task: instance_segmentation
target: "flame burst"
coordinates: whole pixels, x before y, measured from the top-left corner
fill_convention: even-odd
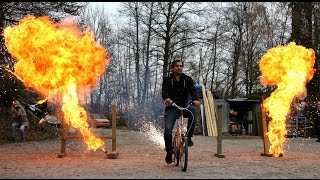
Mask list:
[[[282,154],[283,156],[283,145],[285,141],[286,129],[286,117],[290,112],[290,107],[291,103],[295,97],[302,99],[306,97],[306,83],[311,80],[315,72],[313,68],[315,61],[315,54],[314,50],[305,48],[305,47],[296,45],[293,41],[286,46],[280,46],[268,50],[261,60],[259,66],[262,73],[261,84],[267,86],[277,85],[277,87],[274,92],[271,93],[270,97],[264,100],[263,105],[268,112],[268,117],[272,118],[269,124],[267,134],[271,144],[269,151],[274,157],[278,157]]]
[[[8,27],[4,29],[4,34],[6,46],[11,54],[17,62],[14,67],[15,71],[14,74],[28,87],[35,88],[45,96],[50,98],[53,94],[62,94],[62,109],[64,117],[64,122],[69,125],[70,123],[74,128],[79,128],[89,149],[103,148],[104,144],[102,140],[91,133],[87,121],[87,114],[84,108],[80,107],[78,96],[79,92],[90,85],[92,86],[96,85],[97,77],[104,73],[106,67],[110,61],[108,54],[102,45],[96,44],[94,35],[88,27],[83,34],[79,28],[72,19],[67,19],[56,24],[52,23],[48,17],[44,16],[37,18],[31,15],[27,15],[26,17],[20,20],[17,26],[13,27]]]

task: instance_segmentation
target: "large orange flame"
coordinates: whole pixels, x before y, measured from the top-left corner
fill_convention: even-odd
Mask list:
[[[285,141],[286,129],[286,117],[290,112],[290,105],[295,97],[302,99],[306,97],[306,83],[311,80],[315,72],[313,68],[315,61],[315,53],[313,49],[307,49],[302,46],[298,46],[295,42],[291,42],[286,46],[279,46],[268,50],[261,60],[259,66],[262,73],[261,84],[267,86],[267,85],[271,86],[275,85],[277,87],[274,92],[273,91],[269,97],[263,101],[263,106],[268,112],[268,117],[272,118],[269,124],[267,134],[271,144],[269,151],[274,157],[278,157],[282,154],[283,156],[283,145]]]
[[[62,108],[64,115],[64,121],[74,127],[79,128],[89,149],[103,148],[104,142],[93,134],[90,130],[86,121],[87,117],[86,111],[79,105],[78,92],[87,87],[95,85],[98,77],[103,74],[110,60],[107,52],[102,45],[95,42],[94,34],[87,27],[83,34],[80,29],[72,19],[67,18],[59,23],[55,24],[50,21],[49,17],[45,16],[37,18],[31,15],[27,15],[26,17],[20,20],[17,26],[4,28],[4,34],[6,46],[16,61],[14,74],[28,87],[35,88],[45,96],[50,98],[53,94],[62,94],[62,99],[59,100],[63,102]]]

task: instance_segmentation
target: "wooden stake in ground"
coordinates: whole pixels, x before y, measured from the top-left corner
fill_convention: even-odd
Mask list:
[[[267,135],[268,129],[266,113],[265,108],[263,106],[263,100],[262,98],[261,109],[261,116],[263,131],[263,141],[264,149],[264,153],[261,153],[262,156],[271,156],[268,151],[269,151],[269,140]]]

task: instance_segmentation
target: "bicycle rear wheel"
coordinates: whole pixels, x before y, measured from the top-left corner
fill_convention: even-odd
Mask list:
[[[188,144],[187,137],[182,137],[181,140],[180,148],[179,152],[180,156],[179,154],[179,160],[180,166],[182,170],[182,171],[186,171],[188,163]]]

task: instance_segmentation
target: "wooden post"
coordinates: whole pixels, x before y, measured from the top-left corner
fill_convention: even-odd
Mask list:
[[[222,152],[222,118],[223,120],[222,112],[222,108],[221,104],[220,106],[218,104],[218,110],[217,127],[217,152],[214,156],[219,158],[223,158],[226,156],[221,154]],[[219,109],[220,108],[220,111]]]
[[[113,104],[111,108],[112,108],[112,137],[111,135],[112,143],[112,151],[110,152],[106,152],[106,156],[110,159],[117,159],[119,155],[118,151],[117,153],[116,150],[116,116],[117,112],[116,109],[116,105]]]
[[[112,105],[112,151],[116,151],[116,113],[117,115],[116,110],[116,105]]]
[[[263,99],[262,97],[261,110],[261,116],[263,131],[263,141],[264,149],[264,153],[261,153],[261,156],[270,156],[269,151],[268,153],[269,149],[269,142],[267,134],[268,130],[267,119],[265,109],[263,106],[264,97]]]
[[[68,126],[68,124],[64,121],[62,121],[62,129],[63,127],[62,132],[62,136],[61,149],[59,154],[58,155],[59,158],[61,158],[65,156],[67,154],[65,153],[66,145],[67,136],[66,134]]]
[[[97,136],[100,138],[105,140],[110,139],[111,139],[112,145],[112,149],[111,147],[112,152],[105,151],[106,156],[110,159],[117,159],[119,155],[119,153],[115,152],[116,150],[116,116],[117,112],[116,109],[116,105],[112,105],[112,124],[111,130],[112,134],[111,136],[105,135],[107,136]],[[63,121],[62,137],[61,150],[57,157],[61,158],[64,157],[66,154],[66,143],[67,139],[76,139],[80,140],[84,138],[81,136],[68,136],[67,133],[67,129],[69,128],[69,124]],[[106,147],[105,149],[107,149]]]

